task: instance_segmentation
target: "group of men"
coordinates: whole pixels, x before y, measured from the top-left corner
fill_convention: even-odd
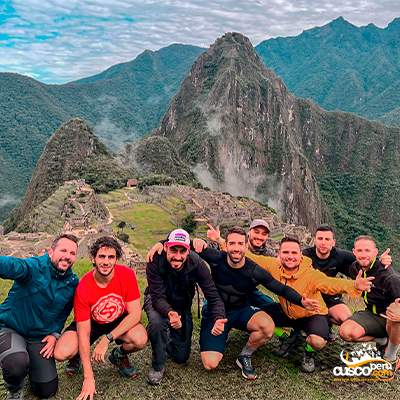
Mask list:
[[[102,363],[112,341],[119,345],[111,350],[108,360],[128,379],[137,375],[128,355],[143,348],[149,339],[152,349],[151,367],[147,374],[147,381],[154,386],[160,384],[164,376],[168,355],[177,363],[185,363],[190,355],[193,326],[191,307],[198,284],[206,300],[202,310],[200,337],[201,360],[207,371],[216,368],[222,360],[229,331],[234,328],[249,332],[249,338],[235,361],[245,379],[255,379],[257,375],[252,365],[251,357],[255,350],[269,340],[275,331],[282,339],[282,344],[274,353],[283,357],[302,342],[302,331],[306,338],[301,370],[311,373],[315,368],[314,354],[334,338],[329,323],[340,325],[339,335],[346,341],[376,341],[383,358],[392,365],[393,374],[400,366],[397,354],[400,343],[400,275],[392,268],[388,250],[377,260],[378,249],[372,237],[362,236],[355,240],[353,252],[336,249],[332,228],[321,224],[314,237],[315,247],[301,251],[299,240],[288,237],[282,238],[278,255],[265,246],[270,230],[266,220],[254,220],[248,233],[240,226],[229,229],[224,240],[220,239],[219,230],[209,226],[208,237],[222,246],[222,250],[217,250],[201,240],[191,241],[187,232],[181,229],[172,231],[166,240],[155,245],[148,255],[147,274],[148,286],[144,294],[144,309],[148,318],[147,330],[141,323],[141,306],[139,289],[134,271],[118,263],[123,253],[118,241],[111,237],[102,237],[95,241],[89,252],[94,268],[80,280],[70,269],[76,258],[78,239],[68,233],[55,239],[48,253],[43,256],[24,259],[0,256],[0,278],[15,280],[7,298],[0,306],[0,361],[8,399],[23,399],[23,390],[27,375],[36,396],[47,399],[58,390],[58,377],[55,361],[67,361],[66,370],[67,374],[76,374],[83,368],[83,385],[78,400],[93,399],[96,389],[91,361]],[[339,296],[346,292],[352,297],[363,295],[367,309],[353,315]],[[278,303],[257,289],[260,284],[279,296]],[[61,333],[72,309],[74,309],[74,321]],[[339,271],[352,279],[335,278]],[[286,331],[281,328],[293,328],[289,339]],[[97,343],[91,355],[91,345],[99,339]]]

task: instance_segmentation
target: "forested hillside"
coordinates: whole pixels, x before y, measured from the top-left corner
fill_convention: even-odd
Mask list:
[[[353,25],[341,17],[324,26],[306,30],[300,36],[271,39],[262,42],[254,48],[266,66],[274,69],[276,75],[281,76],[288,88],[296,97],[309,98],[316,101],[323,109],[349,111],[370,119],[374,119],[391,126],[400,126],[400,18],[393,20],[384,30],[372,24],[360,27]]]

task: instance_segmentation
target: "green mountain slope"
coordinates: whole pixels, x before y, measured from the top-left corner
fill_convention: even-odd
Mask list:
[[[20,205],[13,210],[10,217],[5,225],[5,230],[9,231],[20,227],[23,222],[37,206],[45,200],[62,185],[65,181],[73,179],[84,179],[96,192],[105,192],[123,187],[131,176],[131,172],[126,169],[119,167],[113,156],[102,142],[94,135],[91,127],[81,118],[75,118],[64,124],[54,133],[48,141],[35,169],[23,201]]]
[[[277,75],[281,76],[290,91],[298,97],[314,99],[323,109],[349,111],[370,119],[376,119],[393,126],[400,126],[400,120],[398,87],[400,83],[400,18],[395,19],[384,30],[372,24],[358,28],[340,17],[327,25],[304,31],[300,36],[266,40],[260,43],[255,49],[266,66],[273,69]]]
[[[63,85],[47,85],[25,76],[0,72],[0,221],[5,218],[8,212],[24,195],[37,162],[51,134],[63,123],[74,117],[82,117],[94,128],[94,132],[112,151],[116,151],[127,141],[134,141],[156,127],[171,99],[178,89],[190,66],[204,49],[185,45],[172,45],[156,52],[146,51],[130,62],[114,66],[98,75]]]

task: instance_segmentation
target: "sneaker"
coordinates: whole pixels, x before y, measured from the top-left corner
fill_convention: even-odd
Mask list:
[[[70,375],[74,375],[78,373],[81,369],[81,361],[79,355],[77,355],[69,360],[66,365],[65,368],[66,374]]]
[[[315,362],[314,358],[315,352],[311,352],[304,350],[303,356],[303,360],[301,366],[301,370],[304,372],[310,373],[314,372],[315,368]]]
[[[377,342],[376,344],[375,351],[381,358],[383,358],[387,347],[387,344],[381,345],[380,346]]]
[[[20,391],[14,392],[7,391],[6,400],[10,400],[14,399],[15,400],[19,399],[20,400],[24,400],[24,398],[23,389],[18,390]]]
[[[392,376],[387,380],[393,380],[394,378],[395,372],[400,369],[400,360],[398,356],[396,360],[389,360],[385,358],[383,358],[383,359],[391,364],[391,366]]]
[[[289,354],[292,349],[296,347],[301,343],[302,339],[301,335],[299,333],[293,332],[292,332],[291,336],[287,339],[282,340],[282,342],[279,348],[274,350],[273,354],[280,357],[285,357]]]
[[[327,340],[328,342],[332,342],[336,340],[336,334],[334,333],[332,329],[332,325],[329,325],[329,329],[328,340]]]
[[[247,379],[254,379],[258,376],[257,375],[253,367],[252,368],[251,357],[249,356],[239,356],[236,360],[236,364],[241,368],[242,372],[242,376]]]
[[[121,375],[127,378],[132,378],[136,377],[137,373],[136,369],[130,362],[127,355],[126,354],[122,356],[118,355],[117,351],[119,347],[115,347],[117,348],[114,348],[109,356],[109,361],[113,364],[118,368]]]
[[[152,367],[151,367],[148,373],[147,378],[147,382],[152,385],[159,385],[161,382],[163,378],[165,370],[165,367],[160,370],[161,371],[157,371]]]

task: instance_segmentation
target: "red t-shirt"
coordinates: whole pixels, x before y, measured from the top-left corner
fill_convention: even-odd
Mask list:
[[[94,269],[83,276],[76,290],[74,298],[74,307],[75,321],[80,322],[86,321],[90,319],[102,324],[112,322],[126,312],[126,303],[139,299],[140,295],[135,272],[125,266],[116,264],[114,270],[114,276],[110,283],[104,288],[99,287],[93,276]]]

